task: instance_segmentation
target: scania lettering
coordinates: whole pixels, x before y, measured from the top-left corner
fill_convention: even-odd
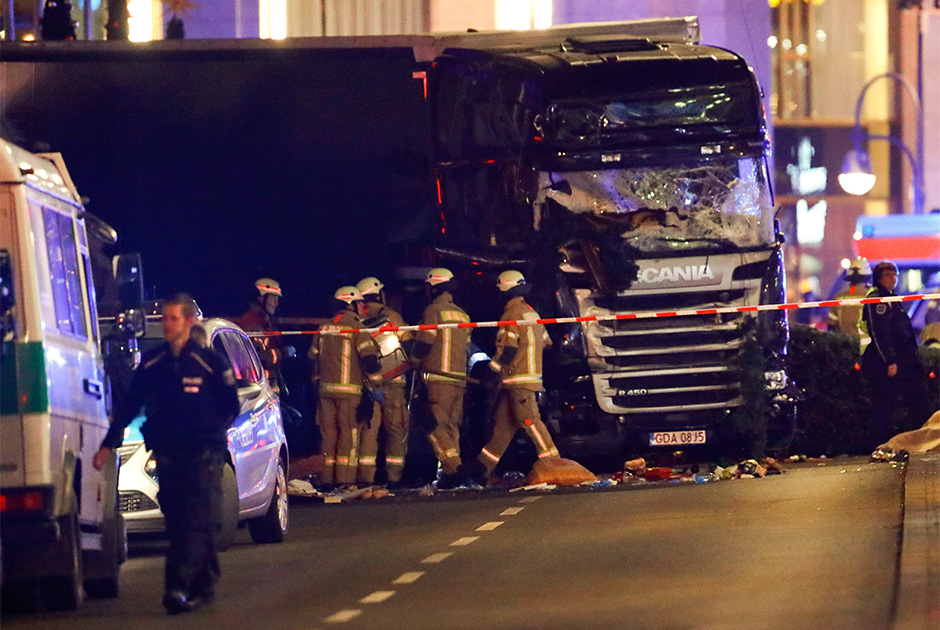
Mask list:
[[[117,504],[117,457],[100,473],[90,463],[108,427],[104,368],[98,345],[99,334],[85,215],[79,195],[59,154],[34,154],[0,140],[0,380],[0,535],[2,539],[2,594],[4,606],[38,607],[40,596],[46,609],[75,609],[85,594],[116,597],[120,565],[126,555],[126,537]]]
[[[688,281],[698,282],[704,280],[715,280],[715,276],[707,265],[696,266],[655,268],[647,268],[642,270],[638,275],[638,282],[645,284],[657,284],[665,282]]]

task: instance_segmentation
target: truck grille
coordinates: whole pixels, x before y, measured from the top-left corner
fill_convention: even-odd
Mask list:
[[[121,491],[119,494],[119,508],[121,512],[136,512],[150,510],[159,509],[159,505],[144,493],[136,491]]]
[[[605,412],[627,417],[634,426],[706,426],[742,403],[738,357],[744,341],[742,329],[745,314],[712,314],[584,323],[589,363],[599,406]],[[638,314],[755,305],[759,304],[761,279],[734,272],[737,268],[757,263],[765,268],[771,251],[712,256],[695,263],[710,265],[716,273],[704,283],[689,282],[682,286],[659,289],[640,284],[617,295],[600,295],[589,289],[574,289],[581,316],[630,312]],[[657,261],[638,261],[641,265],[676,264],[676,258]]]

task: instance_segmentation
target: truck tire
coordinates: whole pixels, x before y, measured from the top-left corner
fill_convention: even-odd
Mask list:
[[[47,576],[40,579],[40,593],[46,608],[51,611],[57,611],[76,610],[84,600],[81,540],[77,512],[73,511],[59,520],[61,536],[57,545],[66,573],[51,576]]]
[[[274,490],[269,507],[264,515],[248,521],[249,532],[253,541],[260,544],[280,543],[285,539],[289,523],[288,508],[287,475],[285,461],[279,457],[276,474]]]
[[[224,551],[232,546],[237,531],[239,520],[239,497],[236,477],[233,467],[228,464],[224,464],[222,474],[222,502],[220,518],[221,527],[216,540],[216,551]]]

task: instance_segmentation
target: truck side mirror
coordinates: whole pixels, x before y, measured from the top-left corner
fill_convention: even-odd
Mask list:
[[[144,296],[142,268],[142,261],[139,253],[130,253],[116,256],[113,260],[114,275],[118,290],[118,297],[122,309],[127,310],[136,308],[143,302]]]

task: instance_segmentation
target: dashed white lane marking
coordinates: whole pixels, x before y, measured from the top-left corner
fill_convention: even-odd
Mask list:
[[[324,619],[325,623],[341,623],[349,621],[363,613],[358,609],[343,609]],[[385,602],[397,592],[388,589],[387,591],[376,591],[359,600],[361,604],[375,604]],[[405,572],[394,580],[391,584],[409,584],[415,582],[424,575],[424,571]],[[432,564],[439,563],[453,555],[453,552],[443,552],[430,555],[422,560],[421,564]],[[451,543],[451,547],[467,546],[478,540],[480,536],[472,536],[461,538]],[[491,531],[502,525],[505,521],[492,521],[483,524],[475,531]],[[525,508],[515,507],[504,510],[499,516],[510,516],[518,514]],[[523,498],[519,503],[532,503],[543,497],[536,496]]]
[[[408,584],[413,583],[426,573],[425,571],[414,571],[404,573],[394,580],[393,579],[392,584]],[[448,556],[452,554],[437,554]]]
[[[343,609],[323,620],[327,623],[342,623],[350,620],[361,614],[362,611],[357,609]]]
[[[395,591],[376,591],[359,600],[361,604],[371,604],[384,602],[395,594]]]

